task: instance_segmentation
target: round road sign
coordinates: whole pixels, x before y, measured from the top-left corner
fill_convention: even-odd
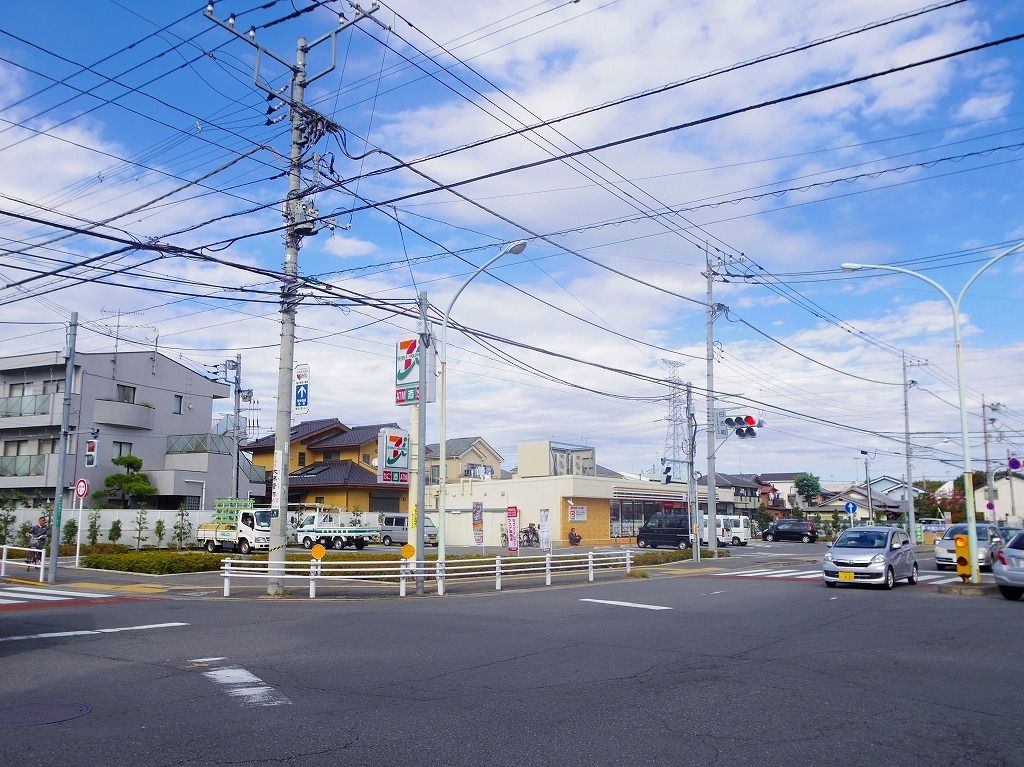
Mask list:
[[[77,480],[75,487],[75,494],[77,498],[82,499],[89,493],[89,484],[87,480],[83,478]]]
[[[1020,470],[1023,464],[1020,458],[1014,457],[1008,458],[1008,466],[1011,470],[1016,471]]]
[[[410,544],[406,544],[402,546],[400,551],[403,558],[407,559],[411,559],[415,556],[416,550],[414,546]]]
[[[317,543],[311,549],[311,556],[317,560],[321,560],[325,556],[326,552],[326,548],[321,544]]]
[[[994,502],[990,501],[986,503],[986,508],[991,511],[995,509],[995,507]]]

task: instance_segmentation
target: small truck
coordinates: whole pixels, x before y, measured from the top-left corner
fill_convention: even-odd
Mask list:
[[[360,551],[368,544],[380,540],[380,526],[363,525],[360,519],[351,513],[334,510],[319,510],[304,515],[295,529],[294,540],[308,550],[318,542],[328,548],[341,550],[351,545]]]
[[[251,501],[224,503],[218,499],[212,521],[198,525],[197,538],[200,546],[212,553],[223,549],[236,550],[245,556],[253,551],[269,551],[271,513],[266,510],[254,510]],[[231,502],[235,499],[224,499]]]

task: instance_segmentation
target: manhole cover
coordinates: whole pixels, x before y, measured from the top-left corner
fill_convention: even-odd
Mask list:
[[[89,713],[92,709],[89,705],[78,703],[36,703],[4,707],[0,707],[0,726],[28,726],[55,723],[65,721],[83,716]]]

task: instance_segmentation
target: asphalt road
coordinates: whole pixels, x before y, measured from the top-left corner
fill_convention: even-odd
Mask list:
[[[825,589],[819,581],[725,577],[718,572],[673,567],[648,577],[443,597],[300,600],[162,598],[0,613],[0,764],[67,765],[295,764],[423,765],[821,765],[1024,765],[1024,747],[1015,731],[1022,707],[1011,670],[1020,648],[1021,605],[995,597],[956,597],[922,586],[902,585],[890,592],[861,587]],[[83,714],[50,725],[26,723]],[[103,631],[50,637],[42,634]]]

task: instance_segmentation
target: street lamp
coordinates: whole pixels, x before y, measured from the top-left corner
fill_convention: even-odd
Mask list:
[[[439,491],[437,509],[439,518],[438,527],[438,562],[444,562],[446,557],[446,501],[447,479],[446,420],[446,378],[447,332],[451,310],[456,300],[471,281],[502,257],[508,254],[518,255],[524,253],[528,242],[520,240],[506,245],[499,253],[477,269],[457,290],[448,305],[443,317],[441,332],[440,357],[440,393],[439,416]]]
[[[972,469],[968,433],[968,425],[963,370],[961,333],[960,306],[966,292],[980,276],[985,271],[994,264],[1024,247],[1024,241],[991,258],[976,271],[962,287],[956,299],[940,284],[922,273],[896,266],[849,263],[840,264],[843,270],[854,271],[865,269],[878,269],[905,274],[922,280],[938,290],[949,303],[953,314],[953,321],[962,443],[966,519],[968,530],[969,556],[971,567],[971,582],[980,584],[980,574],[977,558],[978,552]]]

